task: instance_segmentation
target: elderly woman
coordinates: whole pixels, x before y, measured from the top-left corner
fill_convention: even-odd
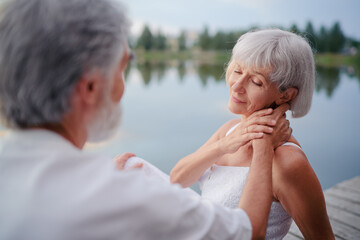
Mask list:
[[[230,87],[230,93],[228,108],[232,113],[240,115],[242,119],[235,119],[228,122],[218,129],[210,139],[195,152],[180,160],[171,172],[170,178],[173,183],[179,183],[184,187],[190,186],[199,180],[203,197],[231,208],[235,208],[239,200],[251,165],[252,143],[235,151],[231,151],[231,141],[235,136],[244,132],[260,132],[271,133],[275,122],[269,122],[267,116],[274,108],[284,103],[289,103],[293,117],[301,117],[307,114],[310,108],[314,86],[315,71],[312,51],[306,40],[296,34],[276,29],[269,29],[249,32],[241,36],[233,49],[232,57],[226,72],[226,80]],[[276,148],[272,171],[273,198],[266,233],[266,239],[281,239],[287,234],[293,218],[306,239],[330,239],[334,238],[327,214],[323,193],[319,182],[310,164],[296,139],[292,136],[288,142]]]

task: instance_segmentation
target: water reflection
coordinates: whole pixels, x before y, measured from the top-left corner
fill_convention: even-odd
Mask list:
[[[135,65],[140,72],[144,83],[144,85],[149,85],[151,81],[156,80],[159,82],[163,81],[167,69],[170,67],[168,63],[164,62],[152,62],[146,61],[146,62],[139,64]]]
[[[177,65],[177,70],[179,78],[179,82],[180,81],[182,82],[184,79],[186,73],[186,69],[185,62],[179,62],[178,67]]]
[[[318,92],[325,91],[327,96],[327,97],[331,97],[334,91],[339,84],[340,80],[340,72],[339,68],[335,68],[333,67],[327,68],[319,66],[317,68],[317,75],[315,84],[315,88],[316,92]]]
[[[221,82],[225,80],[225,66],[221,65],[212,65],[196,64],[192,62],[181,62],[183,61],[168,63],[170,62],[148,62],[139,63],[131,66],[133,68],[138,68],[145,86],[149,85],[151,81],[163,82],[163,81],[167,71],[171,68],[176,68],[178,76],[178,81],[183,82],[188,72],[195,72],[203,87],[206,87],[209,81]],[[317,93],[324,92],[328,98],[331,98],[334,92],[339,85],[340,81],[340,73],[344,73],[352,79],[358,81],[360,87],[360,69],[355,67],[345,67],[341,68],[316,66],[317,73],[316,77],[315,90]],[[128,68],[126,75],[131,71]]]
[[[225,73],[224,66],[220,65],[199,65],[197,68],[197,72],[200,80],[201,80],[203,86],[206,86],[207,82],[212,78],[215,79],[216,82],[224,81],[225,77]]]
[[[358,66],[353,66],[355,67],[351,66],[345,68],[347,69],[345,69],[347,74],[349,75],[350,79],[357,81],[358,81],[360,87],[360,62]]]

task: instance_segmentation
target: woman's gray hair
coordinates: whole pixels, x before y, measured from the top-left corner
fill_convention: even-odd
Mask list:
[[[264,68],[271,68],[271,73],[268,80],[276,83],[280,91],[284,91],[289,88],[294,87],[298,89],[297,97],[290,101],[290,108],[293,117],[301,117],[307,114],[310,109],[311,105],[315,82],[315,69],[313,53],[311,48],[306,39],[296,34],[278,29],[266,29],[248,32],[240,37],[233,49],[232,56],[229,64],[228,71],[234,63],[241,63],[247,67]]]
[[[129,23],[123,9],[122,5],[117,5],[109,0],[14,0],[7,3],[2,11],[0,23],[0,113],[9,127],[24,128],[46,124],[55,124],[60,122],[66,112],[70,110],[70,97],[76,84],[82,76],[94,70],[99,70],[108,78],[123,55],[125,43],[127,39]]]

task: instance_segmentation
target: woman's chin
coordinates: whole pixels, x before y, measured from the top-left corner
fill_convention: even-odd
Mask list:
[[[229,111],[233,113],[234,114],[240,115],[245,113],[244,112],[243,109],[234,108],[233,106],[229,104],[228,107]]]

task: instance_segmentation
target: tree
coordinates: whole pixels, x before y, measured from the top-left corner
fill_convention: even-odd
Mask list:
[[[209,34],[208,27],[204,27],[204,29],[199,38],[199,46],[200,46],[202,50],[209,50],[211,46],[211,38]]]
[[[139,38],[137,42],[137,47],[143,48],[147,51],[153,48],[154,40],[153,36],[148,26],[146,25],[145,25],[142,33]]]
[[[178,39],[178,47],[179,51],[182,51],[186,50],[186,36],[184,31],[182,31],[179,36]]]
[[[226,36],[223,32],[219,31],[218,31],[213,38],[212,44],[214,49],[219,50],[226,49],[227,45],[226,47]]]
[[[230,50],[233,48],[239,38],[243,33],[244,32],[233,32],[233,31],[226,34],[226,38],[225,43],[226,41],[226,45],[225,49]]]
[[[357,49],[359,49],[360,47],[360,41],[356,40],[352,38],[346,38],[346,42],[349,47],[353,47]]]
[[[300,34],[301,33],[296,24],[292,24],[289,30],[291,32],[295,33],[296,34]]]
[[[153,44],[155,49],[160,50],[165,50],[167,46],[166,47],[166,42],[167,40],[165,36],[160,32],[162,31],[159,31],[157,35],[154,39],[154,44]]]
[[[328,33],[325,27],[323,26],[321,26],[320,31],[317,38],[318,39],[317,44],[317,49],[320,53],[327,52],[328,50]]]
[[[317,36],[314,30],[312,23],[310,22],[311,21],[307,22],[305,29],[305,36],[308,40],[310,44],[310,45],[313,49],[317,49]]]
[[[339,22],[336,22],[332,27],[329,32],[328,50],[333,53],[335,53],[339,52],[343,48],[345,41],[345,37],[343,33],[342,32]]]

